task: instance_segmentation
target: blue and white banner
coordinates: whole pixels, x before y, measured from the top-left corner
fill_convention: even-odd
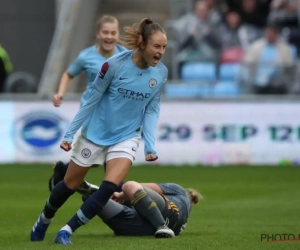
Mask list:
[[[296,163],[300,163],[300,103],[225,103],[181,102],[168,102],[161,104],[161,113],[158,125],[156,139],[156,148],[159,158],[154,164],[173,164],[177,165],[188,164],[203,164],[208,165],[231,164],[259,164],[274,165],[283,161]],[[59,146],[68,127],[79,107],[79,102],[64,102],[60,108],[54,108],[50,102],[0,102],[1,115],[0,120],[0,162],[47,162],[51,163],[58,160],[68,161],[70,157],[70,152],[66,153]],[[142,142],[137,154],[135,164],[145,164]]]

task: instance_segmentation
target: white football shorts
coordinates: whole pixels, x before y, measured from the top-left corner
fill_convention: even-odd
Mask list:
[[[119,143],[111,146],[103,146],[97,145],[90,141],[86,139],[81,135],[77,139],[72,150],[71,158],[74,162],[80,166],[85,167],[90,167],[94,165],[102,165],[106,162],[112,159],[119,158],[129,158],[132,162],[135,160],[135,156],[140,144],[141,137],[135,137]]]

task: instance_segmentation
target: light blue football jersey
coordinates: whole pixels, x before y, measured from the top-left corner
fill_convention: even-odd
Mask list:
[[[67,71],[69,75],[73,77],[77,76],[83,71],[85,71],[86,75],[87,85],[86,91],[82,94],[81,100],[81,104],[84,102],[87,97],[87,89],[90,88],[97,75],[98,72],[102,65],[107,59],[108,58],[103,57],[98,51],[96,45],[89,47],[81,51],[78,56],[75,60],[69,67]],[[114,55],[115,55],[126,50],[126,48],[118,44],[117,44],[115,48],[115,50]]]
[[[82,126],[81,134],[87,139],[98,145],[105,146],[110,146],[137,136],[141,135],[141,127],[143,127],[143,136],[145,143],[145,156],[149,153],[157,154],[154,148],[157,122],[160,112],[160,99],[162,90],[167,79],[168,70],[160,61],[156,67],[149,67],[145,69],[139,69],[132,60],[133,51],[129,50],[118,54],[110,58],[103,64],[98,76],[88,90],[87,99],[81,106],[64,138],[65,141],[72,141],[75,133]]]

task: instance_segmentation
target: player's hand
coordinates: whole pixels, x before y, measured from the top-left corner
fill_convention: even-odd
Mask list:
[[[55,107],[59,107],[62,103],[62,101],[63,97],[61,95],[57,94],[55,95],[54,95],[52,100],[53,104]]]
[[[72,145],[71,144],[73,143],[64,141],[60,144],[60,148],[61,148],[67,152],[71,150],[72,149]]]
[[[113,200],[118,203],[123,204],[124,202],[124,193],[122,192],[114,192],[114,193],[111,198]]]
[[[153,155],[152,153],[151,153],[147,155],[145,159],[147,160],[145,161],[154,161],[158,159],[158,156]]]

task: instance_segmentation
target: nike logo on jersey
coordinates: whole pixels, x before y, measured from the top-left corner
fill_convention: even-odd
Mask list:
[[[132,151],[137,152],[137,148],[136,147],[132,147]]]
[[[124,80],[129,78],[120,77],[119,80]]]

